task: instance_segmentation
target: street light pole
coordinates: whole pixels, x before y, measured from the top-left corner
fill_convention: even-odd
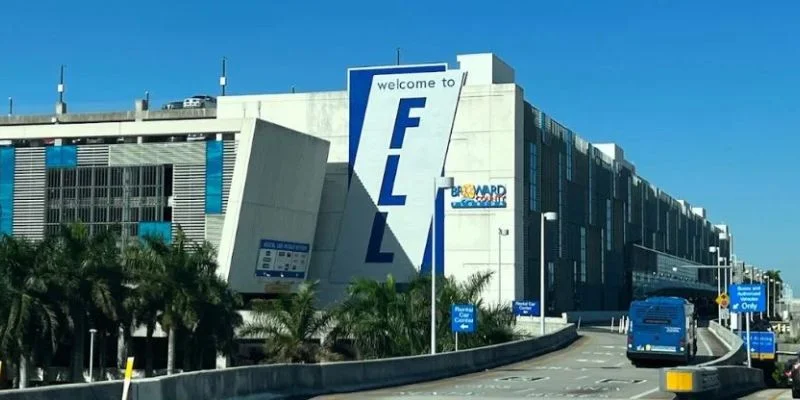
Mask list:
[[[94,349],[95,335],[97,332],[97,330],[93,328],[89,330],[90,334],[90,348],[89,371],[89,381],[93,383],[93,373]]]
[[[498,306],[502,305],[502,265],[501,261],[502,247],[502,237],[508,235],[509,233],[508,229],[498,228]]]
[[[438,176],[434,178],[434,209],[432,221],[431,238],[431,337],[430,335],[431,354],[436,354],[436,294],[436,211],[435,213],[437,200],[440,189],[452,188],[454,185],[453,177],[446,177]]]
[[[558,215],[554,212],[545,212],[541,214],[540,247],[540,324],[540,335],[544,337],[545,333],[546,301],[545,282],[545,222],[548,220],[553,221],[557,219]]]

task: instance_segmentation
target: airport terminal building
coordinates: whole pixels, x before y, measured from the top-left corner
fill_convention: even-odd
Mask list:
[[[666,194],[640,176],[616,143],[589,143],[527,101],[511,67],[492,54],[459,55],[457,69],[442,63],[348,69],[346,91],[230,96],[218,97],[216,108],[152,111],[140,100],[135,111],[99,114],[58,114],[0,117],[0,232],[40,239],[60,223],[82,221],[95,230],[116,229],[126,238],[151,233],[173,238],[179,226],[191,240],[209,240],[219,247],[220,272],[236,291],[253,296],[285,292],[304,280],[319,280],[323,303],[337,301],[353,277],[385,278],[390,273],[402,282],[420,270],[429,272],[433,263],[439,273],[464,278],[478,271],[494,271],[495,277],[484,295],[487,302],[539,299],[541,214],[557,212],[557,220],[545,224],[545,264],[548,314],[574,310],[615,310],[627,308],[630,298],[677,287],[716,294],[715,271],[679,267],[691,264],[717,264],[708,247],[719,246],[723,257],[730,260],[729,228],[709,222],[705,210]],[[437,175],[453,177],[455,186],[436,190]]]

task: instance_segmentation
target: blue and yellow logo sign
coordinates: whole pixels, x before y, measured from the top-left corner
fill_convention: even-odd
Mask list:
[[[485,185],[465,184],[460,186],[456,186],[451,189],[451,196],[453,199],[451,203],[452,208],[506,208],[507,205],[506,200],[507,190],[505,185]]]

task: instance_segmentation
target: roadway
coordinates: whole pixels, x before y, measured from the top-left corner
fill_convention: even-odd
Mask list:
[[[625,355],[625,336],[617,333],[611,333],[608,328],[589,328],[581,330],[581,337],[568,348],[522,362],[468,375],[410,385],[363,392],[314,397],[318,400],[368,399],[401,399],[405,400],[443,398],[470,398],[483,399],[536,398],[548,399],[565,398],[622,399],[673,399],[673,394],[659,392],[659,368],[634,368]],[[726,347],[709,331],[704,328],[699,330],[697,362],[704,362],[727,351]]]

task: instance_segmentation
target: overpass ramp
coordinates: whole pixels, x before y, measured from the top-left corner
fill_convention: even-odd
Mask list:
[[[634,368],[625,355],[626,336],[601,328],[587,328],[581,332],[581,337],[568,348],[526,361],[473,374],[410,385],[377,390],[315,397],[319,400],[369,399],[415,400],[430,399],[489,399],[534,398],[550,399],[571,398],[604,399],[672,399],[674,394],[658,392],[659,368]],[[727,353],[727,349],[708,329],[700,328],[697,362],[704,362]]]

